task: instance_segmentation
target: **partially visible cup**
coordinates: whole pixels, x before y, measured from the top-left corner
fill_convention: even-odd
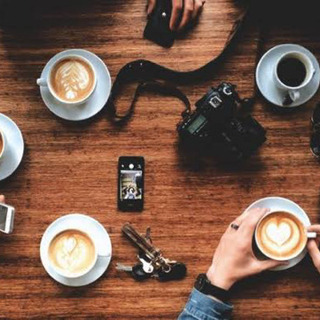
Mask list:
[[[93,66],[89,60],[79,55],[72,54],[59,58],[49,69],[49,71],[46,77],[37,79],[37,85],[48,87],[49,91],[54,97],[57,100],[64,104],[72,106],[82,104],[90,98],[95,90],[97,82],[96,72]]]
[[[284,92],[285,97],[283,103],[285,105],[289,105],[299,99],[301,95],[302,90],[311,82],[315,73],[315,67],[314,67],[311,59],[305,54],[301,52],[295,51],[291,51],[282,55],[277,61],[274,67],[274,80],[277,87]]]
[[[278,211],[272,211],[263,216],[257,224],[254,235],[258,249],[268,258],[280,261],[287,261],[295,258],[305,249],[309,238],[314,238],[318,235],[313,232],[307,232],[306,227],[302,221],[294,214],[286,211]]]
[[[6,148],[6,140],[5,135],[1,129],[0,130],[0,160],[2,159]]]
[[[66,278],[79,278],[89,273],[94,267],[97,262],[98,257],[99,257],[97,244],[94,238],[89,234],[84,225],[83,229],[78,227],[75,229],[68,228],[59,230],[53,234],[49,242],[47,250],[47,258],[50,265],[55,272]]]

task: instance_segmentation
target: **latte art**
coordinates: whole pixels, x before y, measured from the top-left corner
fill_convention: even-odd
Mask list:
[[[257,232],[257,240],[259,245],[264,253],[271,257],[284,259],[289,258],[299,252],[303,249],[307,240],[306,232],[302,223],[297,218],[290,214],[285,212],[274,212],[264,218],[258,227]]]
[[[95,77],[94,72],[89,64],[83,60],[75,58],[67,58],[57,63],[57,65],[52,69],[50,81],[52,88],[58,97],[63,100],[67,102],[76,102],[85,99],[92,91],[95,81]]]
[[[53,240],[50,245],[49,250],[49,257],[54,266],[58,269],[69,275],[75,275],[83,273],[89,268],[90,268],[95,259],[95,249],[94,245],[92,241],[86,234],[81,232],[77,230],[67,230],[57,235]]]

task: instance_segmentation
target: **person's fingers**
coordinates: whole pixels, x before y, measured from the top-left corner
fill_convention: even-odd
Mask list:
[[[183,30],[189,23],[192,19],[194,8],[194,0],[184,0],[184,5],[182,18],[180,23],[177,29],[179,31]]]
[[[316,268],[319,270],[320,268],[320,252],[317,244],[315,240],[313,239],[311,240],[309,240],[307,245],[308,251]]]
[[[243,222],[243,221],[247,220],[252,216],[253,221],[254,219],[254,218],[258,219],[257,222],[261,219],[261,217],[269,211],[269,209],[263,208],[252,208],[254,209],[247,210],[245,211],[232,222],[240,226]]]
[[[182,1],[183,0],[172,0],[172,12],[170,20],[170,29],[174,32],[177,28],[179,24],[181,14],[183,6]]]
[[[288,263],[288,261],[284,261],[270,260],[266,260],[262,261],[257,261],[258,265],[258,269],[260,272],[274,268],[280,266],[287,265]]]
[[[235,224],[240,226],[243,221],[250,211],[244,211],[243,213],[236,218],[233,222]]]
[[[243,231],[251,236],[252,236],[253,233],[257,224],[262,217],[269,212],[269,209],[263,208],[254,208],[256,209],[249,210],[242,223],[242,227],[241,228]]]
[[[307,230],[309,232],[315,232],[319,234],[320,236],[320,225],[312,225],[308,227]]]
[[[205,1],[203,0],[195,0],[194,3],[194,9],[192,15],[192,20],[195,20],[197,18],[201,11],[205,3]]]
[[[147,11],[147,15],[150,15],[153,11],[155,8],[156,4],[156,0],[148,0]]]
[[[5,203],[5,196],[4,195],[0,195],[0,203]]]

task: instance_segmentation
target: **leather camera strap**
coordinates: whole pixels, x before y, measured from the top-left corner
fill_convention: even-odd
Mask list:
[[[183,101],[186,106],[186,112],[190,112],[190,104],[187,98],[179,89],[158,82],[155,80],[162,80],[172,82],[176,84],[182,84],[194,82],[198,80],[202,80],[209,79],[213,73],[225,57],[235,43],[239,35],[245,20],[248,15],[250,0],[244,10],[237,19],[233,25],[226,42],[223,48],[219,54],[209,62],[200,68],[190,71],[178,71],[164,67],[151,61],[145,60],[136,60],[129,63],[122,67],[115,79],[107,105],[108,111],[113,121],[117,123],[121,123],[125,122],[131,117],[138,97],[142,91],[156,91],[168,95],[172,95]],[[117,113],[116,100],[126,85],[136,82],[138,83],[131,105],[124,114],[120,115]]]

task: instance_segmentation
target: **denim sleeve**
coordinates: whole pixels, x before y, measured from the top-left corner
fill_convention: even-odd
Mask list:
[[[202,293],[195,289],[191,293],[188,301],[183,311],[178,318],[178,320],[219,320],[230,319],[233,308],[232,305],[217,301]]]

